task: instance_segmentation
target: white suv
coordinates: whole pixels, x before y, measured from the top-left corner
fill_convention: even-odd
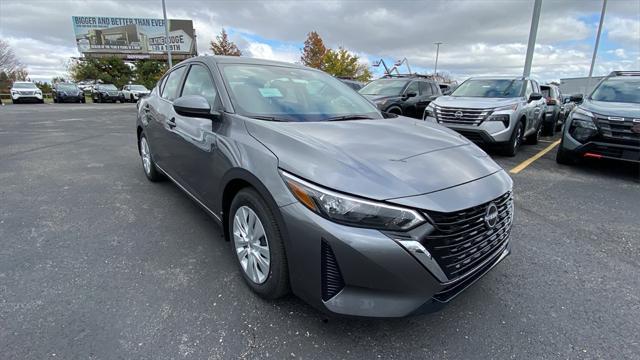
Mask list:
[[[151,92],[149,89],[142,85],[130,84],[132,85],[125,85],[122,89],[121,93],[124,101],[137,102],[138,99],[147,95]]]
[[[44,102],[42,92],[34,83],[30,82],[21,81],[17,81],[13,83],[10,91],[13,104],[20,102],[27,101],[42,103]]]

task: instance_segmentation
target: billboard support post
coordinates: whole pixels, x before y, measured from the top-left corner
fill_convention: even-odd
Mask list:
[[[530,76],[532,63],[532,59],[534,52],[536,40],[539,21],[540,16],[541,6],[542,0],[535,0],[530,31],[525,61],[523,76],[526,77]]]
[[[165,45],[167,49],[168,60],[169,68],[172,68],[172,61],[171,48],[169,42],[169,31],[167,18],[166,11],[165,0],[162,0],[163,15],[164,19],[165,35]]]
[[[592,76],[594,67],[598,49],[601,35],[606,8],[607,0],[603,0],[603,4],[596,38],[594,49],[590,66],[589,74],[588,86],[589,92],[591,88]]]

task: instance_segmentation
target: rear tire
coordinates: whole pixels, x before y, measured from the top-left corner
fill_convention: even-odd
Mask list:
[[[146,137],[144,133],[142,133],[139,140],[139,151],[141,158],[144,172],[146,176],[150,181],[155,182],[161,181],[165,178],[158,170],[153,159]]]
[[[259,296],[266,299],[277,299],[289,293],[289,282],[288,265],[284,245],[279,227],[273,212],[257,191],[252,188],[245,188],[240,190],[233,200],[229,212],[228,225],[232,254],[247,285]],[[268,259],[263,255],[268,254]]]
[[[503,150],[503,154],[510,157],[514,157],[517,153],[521,145],[524,130],[524,126],[523,121],[518,121],[512,133],[511,138]]]

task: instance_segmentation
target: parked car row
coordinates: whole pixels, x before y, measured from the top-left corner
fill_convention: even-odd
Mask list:
[[[92,101],[96,103],[111,102],[136,102],[141,98],[148,95],[150,91],[145,86],[135,84],[125,85],[120,91],[114,84],[96,84],[89,87],[81,88],[78,84],[67,82],[60,82],[52,85],[51,97],[54,103],[72,102],[81,103],[85,103],[85,89],[89,90]],[[23,81],[15,81],[10,90],[11,98],[13,103],[33,102],[40,103],[44,103],[44,97],[42,92],[33,82]]]

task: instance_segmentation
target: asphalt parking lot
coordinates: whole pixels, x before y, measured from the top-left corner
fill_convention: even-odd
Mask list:
[[[0,351],[4,359],[82,358],[87,359],[138,358],[158,359],[295,358],[309,359],[436,358],[443,359],[504,358],[539,359],[639,358],[640,350],[640,170],[627,164],[591,162],[574,167],[556,165],[554,149],[517,174],[513,174],[516,214],[512,235],[512,255],[439,313],[389,320],[329,318],[292,296],[276,302],[261,301],[244,285],[218,226],[171,182],[152,184],[145,179],[136,149],[134,104],[36,104],[0,106]],[[555,139],[546,138],[537,146],[525,146],[517,158],[494,157],[507,171],[549,145]]]

